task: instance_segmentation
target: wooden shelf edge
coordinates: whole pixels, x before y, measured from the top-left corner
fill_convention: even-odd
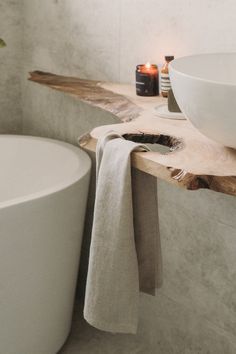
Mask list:
[[[103,88],[102,83],[98,81],[88,80],[71,77],[67,77],[44,72],[40,71],[34,71],[29,73],[30,76],[28,80],[48,87],[55,90],[62,92],[77,98],[82,101],[95,107],[100,108],[116,116],[119,120],[123,122],[127,122],[136,119],[140,115],[142,108],[137,106],[127,98],[121,95],[112,92]]]
[[[223,176],[201,175],[196,175],[182,170],[164,166],[165,165],[160,164],[147,158],[149,152],[132,152],[132,167],[136,168],[142,171],[155,177],[163,180],[176,186],[187,190],[194,191],[201,189],[206,189],[234,196],[236,196],[236,177],[232,176]],[[79,146],[86,151],[95,153],[96,149],[97,139],[93,138],[89,132],[78,139]]]

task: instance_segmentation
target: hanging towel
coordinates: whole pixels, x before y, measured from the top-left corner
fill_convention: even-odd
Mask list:
[[[158,223],[156,179],[140,171],[133,170],[131,175],[131,167],[130,156],[132,151],[148,151],[147,146],[124,140],[120,135],[110,132],[98,140],[96,153],[97,163],[97,183],[93,225],[85,299],[84,316],[88,323],[99,329],[115,333],[136,333],[138,321],[139,290],[154,295],[156,287],[161,286],[161,258]]]
[[[156,177],[153,176],[136,169],[132,169],[132,181],[134,226],[135,240],[139,272],[139,283],[140,291],[154,296],[157,288],[160,288],[162,284],[162,260],[159,225],[157,191],[157,182]]]

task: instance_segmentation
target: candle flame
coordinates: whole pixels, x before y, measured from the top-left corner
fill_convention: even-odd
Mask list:
[[[151,68],[151,66],[150,62],[147,62],[145,65],[146,68],[149,69]]]

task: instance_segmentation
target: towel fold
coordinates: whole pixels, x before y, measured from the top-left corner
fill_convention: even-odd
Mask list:
[[[138,321],[139,290],[154,295],[156,287],[161,286],[161,258],[158,222],[157,193],[157,184],[155,178],[140,171],[133,169],[131,174],[131,166],[130,157],[132,151],[145,151],[149,150],[147,146],[124,140],[120,135],[110,132],[98,140],[96,155],[97,161],[97,183],[93,225],[85,299],[84,316],[88,323],[99,329],[115,333],[136,333]]]
[[[157,182],[156,177],[153,176],[136,169],[132,169],[132,189],[133,199],[134,231],[139,273],[139,285],[140,291],[154,296],[157,288],[160,288],[162,284],[162,260],[159,225],[157,191]]]

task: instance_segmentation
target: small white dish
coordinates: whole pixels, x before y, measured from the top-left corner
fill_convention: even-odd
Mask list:
[[[186,119],[183,113],[179,112],[170,112],[168,109],[168,105],[166,104],[162,104],[155,107],[155,109],[156,113],[159,117],[167,119],[183,120],[187,120]]]

